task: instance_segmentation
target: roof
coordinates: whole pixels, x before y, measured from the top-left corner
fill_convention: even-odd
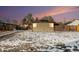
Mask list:
[[[70,26],[75,25],[79,25],[79,19],[78,19],[76,20],[75,20],[71,22],[68,24],[66,24]]]
[[[2,17],[0,17],[0,25],[1,23],[4,24],[16,25],[16,24],[11,23],[10,20],[10,19]]]
[[[66,25],[72,23],[72,21],[69,21],[65,23],[63,24]]]
[[[34,21],[34,23],[49,23],[49,21],[47,20],[38,20]]]
[[[35,23],[55,23],[53,24],[58,25],[58,23],[54,22],[50,22],[47,20],[40,20],[32,22]]]
[[[39,22],[46,23],[50,22],[47,20],[39,20]]]

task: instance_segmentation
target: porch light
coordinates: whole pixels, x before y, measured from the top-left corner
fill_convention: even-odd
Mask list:
[[[37,24],[35,23],[33,23],[33,27],[37,27]]]

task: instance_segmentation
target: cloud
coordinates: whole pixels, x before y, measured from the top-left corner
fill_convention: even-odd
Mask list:
[[[36,17],[40,18],[44,16],[55,16],[61,14],[70,13],[68,12],[78,11],[79,9],[79,7],[70,7],[64,6],[66,7],[62,6],[64,7],[57,7],[53,9],[49,10],[45,12],[44,12],[34,15],[34,17]]]

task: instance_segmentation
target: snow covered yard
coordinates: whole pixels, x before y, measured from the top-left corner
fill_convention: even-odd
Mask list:
[[[0,51],[7,51],[5,52],[9,51],[16,52],[23,51],[21,52],[25,51],[29,52],[33,51],[37,52],[38,51],[47,51],[58,52],[61,51],[59,52],[64,51],[71,51],[69,50],[74,51],[73,49],[75,49],[73,48],[77,49],[78,52],[78,49],[79,45],[78,47],[79,43],[78,45],[79,37],[79,32],[38,32],[26,31],[22,31],[18,33],[17,33],[13,36],[8,38],[8,39],[1,41],[0,42]],[[64,46],[61,46],[62,45]]]

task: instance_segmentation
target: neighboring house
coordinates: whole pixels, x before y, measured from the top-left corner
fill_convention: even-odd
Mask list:
[[[75,20],[65,23],[64,30],[69,31],[79,31],[79,20],[77,20],[79,19]]]
[[[16,26],[16,25],[9,23],[11,22],[6,21],[6,19],[5,18],[1,18],[0,16],[0,31],[5,31],[14,30]]]
[[[58,24],[55,22],[50,22],[47,20],[38,20],[40,21],[33,22],[32,27],[32,31],[43,31],[50,32],[54,31],[55,28],[53,27]]]

